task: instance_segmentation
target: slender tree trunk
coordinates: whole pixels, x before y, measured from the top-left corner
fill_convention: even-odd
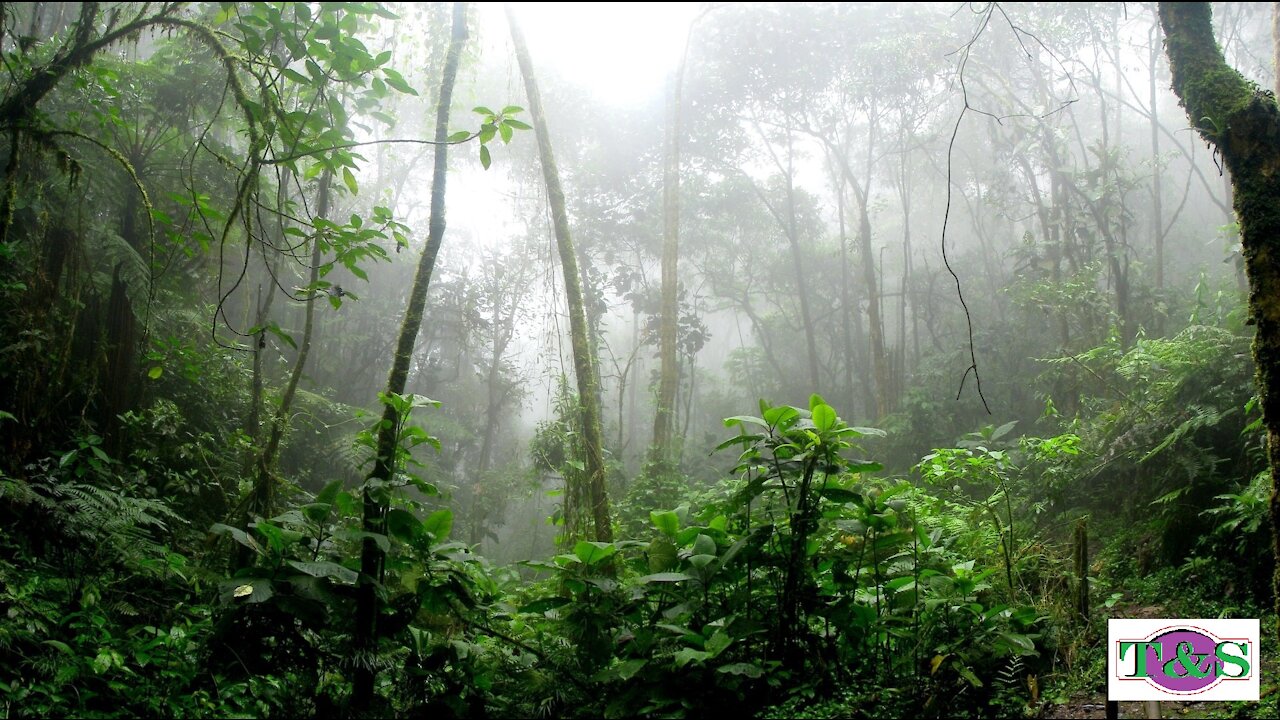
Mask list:
[[[452,93],[464,44],[467,38],[467,3],[455,3],[453,7],[452,34],[443,70],[436,115],[434,158],[428,239],[418,265],[408,305],[405,312],[387,385],[387,393],[404,394],[411,360],[423,317],[427,293],[445,229],[445,196],[447,173],[447,136]],[[366,656],[366,661],[357,663],[354,675],[352,706],[357,713],[367,710],[373,700],[376,669],[371,660],[378,647],[378,587],[383,581],[385,554],[373,538],[366,535],[362,543],[360,580],[357,590],[357,613],[354,641],[357,651]],[[393,407],[386,403],[379,427],[374,467],[368,481],[389,481],[393,474],[398,440],[396,432],[398,418]],[[363,493],[362,531],[376,535],[386,535],[386,508],[367,484]]]
[[[816,342],[816,329],[813,323],[809,288],[810,284],[806,280],[802,263],[803,256],[800,244],[795,200],[794,173],[794,157],[790,128],[788,128],[787,139],[786,195],[787,209],[786,231],[789,239],[796,280],[808,360],[811,391],[821,392],[821,377]]]
[[[841,291],[841,320],[842,336],[844,388],[847,393],[848,412],[853,412],[855,404],[854,373],[855,351],[852,326],[852,317],[861,311],[855,306],[852,298],[848,257],[849,252],[845,212],[845,182],[842,175],[836,170],[838,179],[835,184],[840,245]]]
[[[678,279],[677,275],[679,234],[680,112],[684,63],[683,56],[673,78],[668,100],[663,196],[664,210],[664,238],[661,265],[661,320],[659,338],[659,352],[661,367],[653,436],[653,459],[664,466],[673,461],[672,440],[675,402],[679,379],[679,368],[677,348],[678,334]]]
[[[605,482],[601,406],[594,346],[591,341],[583,299],[582,282],[569,226],[564,196],[534,71],[525,40],[509,3],[506,9],[515,51],[524,81],[530,112],[538,142],[541,161],[564,278],[570,321],[571,340],[581,415],[582,434],[585,453],[586,486],[584,495],[588,498],[595,541],[612,542],[612,528]],[[570,538],[577,528],[569,527]]]
[[[1280,115],[1273,95],[1257,90],[1227,63],[1213,36],[1211,5],[1203,2],[1163,2],[1158,6],[1175,90],[1194,125],[1206,141],[1215,145],[1230,173],[1249,286],[1249,311],[1257,330],[1253,346],[1273,483],[1269,506],[1272,529],[1273,559],[1280,555],[1280,213],[1275,209],[1280,206]],[[1273,573],[1273,592],[1276,608],[1280,611],[1280,570]]]
[[[1152,229],[1155,248],[1155,281],[1157,290],[1164,290],[1164,242],[1162,198],[1162,169],[1160,161],[1160,125],[1158,117],[1157,73],[1159,54],[1158,40],[1160,36],[1158,17],[1150,32],[1149,85],[1150,135],[1153,173],[1152,192]]]

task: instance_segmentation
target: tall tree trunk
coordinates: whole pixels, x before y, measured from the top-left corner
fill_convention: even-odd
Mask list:
[[[545,115],[526,43],[509,3],[506,10],[515,51],[525,85],[529,108],[539,147],[539,151],[563,273],[570,320],[571,341],[581,416],[582,434],[585,453],[585,494],[589,501],[594,540],[604,542],[612,541],[612,529],[605,480],[601,407],[594,346],[591,342],[583,299],[582,282],[571,236],[563,191],[554,157]],[[575,528],[568,526],[570,538]]]
[[[445,61],[437,104],[433,171],[428,240],[420,258],[409,300],[403,319],[387,384],[387,393],[404,394],[411,360],[423,317],[427,293],[445,229],[445,196],[447,172],[447,137],[452,93],[467,35],[466,20],[468,3],[455,3],[453,7],[452,34]],[[373,698],[376,671],[371,659],[377,650],[379,605],[378,590],[384,575],[385,554],[371,536],[366,535],[362,543],[360,580],[357,590],[357,613],[354,639],[357,650],[366,656],[366,661],[358,663],[355,670],[352,706],[357,713],[368,709]],[[384,408],[378,434],[374,468],[368,479],[388,482],[393,474],[398,440],[396,432],[398,418],[395,410],[389,402]],[[366,484],[363,494],[362,531],[376,535],[385,535],[387,507]]]
[[[788,122],[787,135],[786,192],[787,211],[786,230],[788,236],[796,279],[796,290],[798,295],[806,345],[810,379],[811,392],[822,392],[821,379],[816,339],[816,330],[812,316],[809,284],[804,273],[797,218],[795,195],[794,151],[792,145],[792,134]]]
[[[1234,204],[1240,227],[1245,265],[1249,283],[1249,311],[1256,328],[1253,349],[1272,474],[1272,490],[1269,507],[1272,528],[1273,558],[1280,555],[1280,211],[1280,116],[1274,96],[1255,88],[1227,63],[1213,35],[1211,4],[1200,2],[1160,2],[1159,10],[1175,91],[1202,138],[1216,146],[1231,177]],[[1276,609],[1280,611],[1280,564],[1273,574],[1273,592]]]
[[[679,232],[680,112],[685,59],[683,56],[673,78],[668,99],[663,197],[664,209],[664,238],[661,263],[661,315],[659,339],[660,377],[654,426],[653,447],[653,460],[665,466],[674,460],[672,444],[675,402],[679,379],[679,368],[677,348],[678,334],[678,280],[677,276]]]
[[[1158,18],[1150,31],[1149,84],[1150,136],[1153,172],[1152,193],[1152,229],[1155,248],[1155,281],[1157,290],[1164,290],[1164,240],[1162,200],[1162,169],[1160,163],[1160,125],[1158,116],[1157,72],[1159,53],[1158,39],[1160,36]]]
[[[837,169],[835,173],[838,179],[834,182],[836,194],[838,223],[840,244],[840,275],[842,347],[844,357],[843,368],[844,389],[846,393],[847,411],[852,414],[855,408],[854,367],[856,354],[852,326],[852,318],[860,311],[853,302],[850,284],[848,255],[849,251],[845,212],[845,180]]]

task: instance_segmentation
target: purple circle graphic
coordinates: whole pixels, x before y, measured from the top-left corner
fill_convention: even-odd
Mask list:
[[[1222,662],[1216,658],[1217,641],[1201,632],[1186,628],[1179,628],[1160,634],[1149,642],[1159,643],[1159,659],[1155,647],[1146,649],[1147,671],[1151,681],[1169,691],[1181,693],[1192,693],[1204,690],[1218,681]]]

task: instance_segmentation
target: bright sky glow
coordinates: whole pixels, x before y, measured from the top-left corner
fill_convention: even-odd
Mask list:
[[[683,49],[687,30],[698,9],[698,3],[591,3],[540,2],[514,4],[515,11],[527,38],[535,67],[539,73],[553,73],[589,90],[596,100],[616,105],[640,103],[662,90],[667,75],[675,66]],[[486,3],[480,7],[482,27],[506,29],[501,3]]]

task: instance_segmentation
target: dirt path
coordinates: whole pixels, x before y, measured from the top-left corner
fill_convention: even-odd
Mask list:
[[[1103,720],[1106,716],[1105,695],[1073,697],[1069,703],[1051,707],[1044,717],[1050,720],[1075,720],[1092,719]],[[1212,707],[1222,703],[1190,702],[1160,702],[1160,717],[1165,719],[1176,718],[1211,718]],[[1119,718],[1146,718],[1142,702],[1120,702],[1119,707]]]

